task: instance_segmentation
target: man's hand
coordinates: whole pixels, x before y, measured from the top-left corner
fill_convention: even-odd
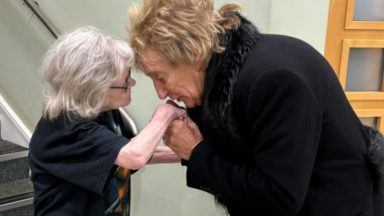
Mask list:
[[[178,155],[183,159],[188,160],[192,152],[196,145],[200,143],[203,139],[200,131],[196,124],[188,117],[184,119],[177,119],[172,122],[169,126],[165,134],[164,139],[164,143],[168,146]]]

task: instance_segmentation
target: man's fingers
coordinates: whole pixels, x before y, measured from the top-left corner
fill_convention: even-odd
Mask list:
[[[172,144],[172,139],[173,141],[172,136],[166,135],[168,136],[164,136],[163,139],[165,145],[171,148]]]
[[[177,119],[175,120],[173,120],[168,126],[166,130],[166,133],[171,133],[175,127],[178,127],[179,123],[178,125],[177,121],[181,121]]]
[[[183,120],[177,119],[175,120],[173,120],[168,127],[166,131],[166,133],[172,134],[173,133],[178,131],[183,127],[185,126],[185,122]]]
[[[164,134],[163,138],[165,138],[171,136],[171,131],[169,131],[167,130]]]

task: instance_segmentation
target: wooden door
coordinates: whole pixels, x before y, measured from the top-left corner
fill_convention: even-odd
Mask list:
[[[384,83],[383,79],[384,67],[384,0],[331,0],[330,5],[326,43],[325,56],[331,64],[335,71],[341,84],[346,92],[348,99],[357,114],[364,123],[373,126],[384,133]]]

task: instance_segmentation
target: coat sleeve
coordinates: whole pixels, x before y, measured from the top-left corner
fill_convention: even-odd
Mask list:
[[[253,213],[271,213],[268,215],[282,214],[287,215],[297,213],[302,207],[308,188],[315,161],[322,124],[322,114],[314,96],[304,81],[292,72],[286,71],[278,71],[264,75],[254,82],[246,102],[245,111],[249,127],[248,141],[252,147],[253,157],[251,164],[235,164],[219,156],[210,144],[204,141],[195,148],[188,163],[187,174],[187,182],[188,186],[210,192],[237,206],[244,206],[252,208]],[[236,143],[231,144],[235,149]]]

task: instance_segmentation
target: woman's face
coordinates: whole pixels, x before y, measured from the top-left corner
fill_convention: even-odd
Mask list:
[[[126,69],[122,75],[113,83],[108,92],[108,99],[106,104],[104,110],[116,109],[129,105],[131,101],[131,89],[135,84],[135,80],[130,77],[130,70]]]
[[[196,64],[183,64],[173,65],[158,54],[151,48],[145,48],[143,54],[143,59],[144,73],[152,79],[159,98],[164,99],[167,97],[184,103],[188,108],[192,108],[201,105],[204,85],[204,74],[202,70],[202,62],[196,62]]]

